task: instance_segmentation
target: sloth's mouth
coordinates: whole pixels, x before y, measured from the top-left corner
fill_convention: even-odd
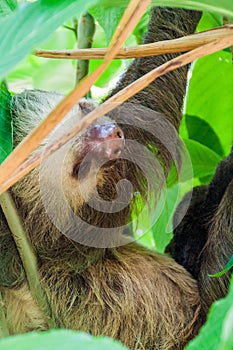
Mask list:
[[[80,180],[84,179],[91,171],[92,168],[93,170],[93,172],[97,172],[98,174],[98,171],[103,170],[107,172],[107,170],[112,169],[116,164],[117,159],[106,160],[103,164],[95,160],[97,159],[93,159],[90,161],[88,161],[84,159],[86,157],[84,157],[78,161],[77,162],[73,168],[73,172],[72,175]]]
[[[73,176],[76,177],[81,180],[83,178],[90,172],[91,166],[91,162],[82,162],[82,159],[80,162],[76,163],[73,169]]]

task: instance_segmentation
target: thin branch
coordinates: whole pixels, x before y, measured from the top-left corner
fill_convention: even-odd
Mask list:
[[[1,291],[0,294],[0,338],[3,338],[9,336],[9,332],[5,315],[5,310],[3,301]]]
[[[44,139],[65,116],[69,111],[78,101],[81,98],[87,93],[93,84],[108,66],[119,50],[125,40],[137,23],[152,0],[131,0],[123,16],[111,42],[110,47],[106,54],[104,61],[92,74],[83,79],[77,87],[49,114],[45,120],[22,141],[0,166],[0,183],[2,184],[9,179],[9,178],[14,172],[23,162],[40,144]]]
[[[84,13],[86,14],[81,15],[78,25],[78,48],[81,49],[86,49],[92,47],[93,38],[95,31],[95,25],[94,18],[88,13]],[[77,61],[76,70],[76,85],[86,76],[88,75],[89,69],[89,61],[81,59]],[[89,98],[90,97],[88,92],[87,94]]]
[[[169,53],[173,53],[184,52],[192,50],[202,45],[212,42],[216,39],[220,39],[227,36],[232,34],[233,25],[229,25],[222,27],[209,30],[199,33],[191,35],[176,39],[162,41],[149,44],[127,47],[122,47],[119,51],[115,58],[116,59],[124,59],[144,57],[160,55]],[[93,49],[63,50],[37,50],[35,53],[36,56],[44,58],[63,59],[80,59],[84,60],[99,59],[103,59],[107,51],[107,48],[95,48]]]
[[[75,28],[65,25],[63,25],[63,28],[68,30],[72,31],[75,35],[77,38],[77,33]]]
[[[98,119],[112,110],[117,106],[121,104],[140,91],[150,84],[154,80],[171,71],[190,63],[194,60],[218,51],[230,46],[233,44],[233,33],[232,35],[215,41],[202,46],[189,52],[175,58],[156,68],[117,93],[102,104],[93,111],[85,116],[77,125],[64,134],[57,140],[46,146],[46,152],[43,150],[36,153],[23,163],[13,175],[0,185],[0,194],[7,189],[37,166],[46,158],[57,150],[76,135],[79,132],[87,127]]]
[[[0,196],[0,203],[8,224],[13,236],[23,264],[26,274],[31,293],[43,313],[50,328],[55,328],[56,325],[53,320],[50,306],[48,302],[47,297],[41,286],[39,279],[38,273],[38,269],[37,258],[33,248],[25,230],[23,223],[19,215],[13,199],[10,193],[7,191]]]

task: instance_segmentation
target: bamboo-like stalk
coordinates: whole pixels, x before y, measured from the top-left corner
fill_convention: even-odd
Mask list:
[[[86,49],[91,47],[92,46],[93,38],[95,31],[95,25],[94,18],[88,13],[86,13],[80,16],[78,27],[78,41],[77,43],[78,49]],[[89,69],[89,61],[80,59],[77,61],[76,70],[76,85],[86,76],[88,75]],[[88,92],[87,94],[89,98],[90,97]]]
[[[104,62],[90,75],[83,79],[77,87],[67,96],[64,99],[47,117],[43,122],[22,141],[0,166],[0,183],[2,184],[9,179],[14,172],[23,162],[40,144],[54,128],[65,116],[78,100],[85,95],[93,84],[108,66],[117,53],[129,34],[133,29],[152,0],[131,0],[119,24],[111,42],[110,47],[105,56]]]
[[[0,293],[0,338],[3,338],[9,335],[9,332],[6,320],[5,313],[4,305],[1,292]]]
[[[192,50],[200,46],[211,42],[216,39],[220,39],[227,36],[232,34],[233,29],[233,25],[228,25],[222,27],[209,30],[199,33],[176,39],[162,41],[149,44],[127,47],[122,47],[119,51],[115,58],[116,59],[123,59],[136,58],[160,55],[169,53],[173,53],[184,52]],[[76,59],[80,60],[103,59],[108,49],[104,48],[96,48],[92,49],[60,50],[36,50],[35,55],[42,58],[63,59]]]
[[[0,194],[41,163],[41,161],[53,153],[73,137],[79,132],[87,127],[99,118],[106,114],[117,106],[121,104],[147,86],[154,80],[171,71],[190,63],[194,60],[207,55],[213,53],[230,46],[233,44],[233,35],[228,36],[202,46],[175,58],[156,68],[117,93],[102,104],[93,111],[86,115],[78,124],[63,135],[57,140],[46,146],[47,152],[41,151],[31,157],[20,166],[17,171],[8,178],[4,183],[0,184]]]
[[[40,309],[43,313],[47,322],[48,326],[51,328],[56,328],[56,325],[52,317],[52,312],[45,293],[42,288],[39,280],[37,258],[33,248],[25,230],[23,223],[19,215],[13,199],[10,193],[7,191],[0,196],[0,202],[2,209],[7,221],[15,242],[23,264],[26,274],[30,290],[32,295],[34,299],[37,303]]]

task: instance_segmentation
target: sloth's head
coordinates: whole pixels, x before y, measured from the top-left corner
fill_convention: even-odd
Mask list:
[[[96,228],[117,228],[117,232],[121,232],[120,228],[127,225],[131,220],[132,207],[138,198],[138,193],[145,194],[146,188],[142,170],[137,166],[134,153],[129,154],[130,148],[125,136],[124,125],[120,125],[111,117],[105,116],[78,134],[70,141],[51,156],[44,160],[39,170],[39,178],[40,194],[46,212],[60,230],[64,233],[64,225],[68,232],[74,232],[77,227],[85,233],[87,228],[96,232]],[[78,122],[82,117],[95,108],[92,103],[85,101],[80,101],[67,117],[51,135],[52,139],[56,139]],[[71,238],[77,238],[76,231]],[[141,156],[137,153],[136,158]],[[49,144],[51,139],[47,139]]]
[[[80,220],[78,224],[71,219],[73,215],[92,227],[111,228],[119,228],[131,222],[132,207],[137,215],[143,201],[153,192],[160,192],[161,184],[164,180],[164,176],[172,160],[166,145],[170,143],[170,148],[175,150],[172,133],[164,132],[164,119],[161,115],[139,105],[131,103],[118,107],[107,116],[102,118],[77,135],[70,141],[51,156],[42,162],[40,166],[16,186],[14,191],[19,198],[23,198],[23,204],[31,207],[25,210],[35,213],[44,212],[62,233],[65,229],[72,231],[75,227],[80,226]],[[63,96],[57,94],[38,91],[27,91],[14,97],[12,106],[15,128],[15,146],[59,103]],[[79,122],[82,118],[96,107],[91,101],[81,100],[46,140],[44,144],[45,148],[52,141],[59,138],[66,131]],[[82,229],[86,231],[86,227]]]

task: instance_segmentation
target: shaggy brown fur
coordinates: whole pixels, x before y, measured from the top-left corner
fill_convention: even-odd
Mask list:
[[[214,301],[226,295],[227,295],[231,272],[229,272],[216,280],[210,277],[207,277],[209,273],[216,273],[223,270],[230,259],[233,251],[233,203],[232,199],[233,189],[233,179],[227,188],[209,227],[209,234],[207,242],[201,255],[201,263],[202,261],[199,277],[200,292],[202,299],[202,305],[206,314],[209,308]]]
[[[198,281],[202,303],[202,308],[205,314],[207,313],[209,308],[214,301],[225,296],[228,290],[232,270],[222,276],[214,279],[208,276],[209,273],[213,274],[223,270],[232,256],[233,248],[233,147],[230,155],[220,163],[213,179],[209,187],[208,193],[205,200],[202,208],[203,212],[202,216],[205,217],[205,226],[207,230],[207,241],[200,255],[200,264],[201,262],[200,272],[198,276]]]
[[[212,303],[216,300],[226,295],[230,281],[231,271],[218,278],[209,277],[208,274],[213,274],[223,270],[230,259],[233,251],[233,152],[233,148],[230,155],[220,163],[212,180],[209,186],[203,186],[195,188],[190,208],[182,221],[175,230],[173,240],[167,249],[178,263],[182,264],[198,281],[199,290],[201,298],[202,309],[202,313],[205,317]],[[179,215],[179,211],[185,203],[186,199],[185,197],[175,215],[175,221]]]
[[[95,169],[95,164],[92,160],[83,177],[77,178],[76,172],[82,152],[85,132],[74,139],[74,143],[69,145],[65,159],[60,164],[59,151],[48,160],[54,167],[54,172],[48,173],[46,186],[42,192],[51,205],[59,190],[56,186],[56,179],[59,174],[55,170],[58,162],[62,171],[61,181],[66,199],[75,213],[83,219],[84,224],[76,227],[70,219],[70,215],[58,200],[54,209],[57,215],[62,218],[70,237],[83,240],[87,235],[96,240],[97,228],[104,228],[109,232],[108,237],[97,237],[103,247],[108,242],[113,243],[111,248],[98,248],[82,245],[62,234],[50,219],[44,207],[40,192],[39,169],[35,170],[12,188],[12,192],[28,233],[39,259],[39,272],[42,284],[52,308],[53,317],[58,327],[65,327],[87,331],[95,335],[104,334],[120,340],[132,349],[182,349],[189,339],[196,335],[201,323],[199,315],[200,307],[200,300],[196,282],[183,267],[174,262],[171,258],[152,252],[135,243],[119,246],[126,238],[122,234],[122,227],[130,220],[132,205],[127,205],[118,212],[106,213],[91,207],[83,200],[77,184],[82,184],[87,199],[95,198],[98,205],[92,173]],[[120,121],[126,139],[138,140],[142,144],[150,147],[154,145],[160,163],[166,174],[176,153],[177,142],[174,130],[179,127],[183,97],[185,93],[187,66],[159,79],[129,101],[135,105],[133,111],[127,106],[114,111],[110,115],[111,120]],[[28,289],[18,257],[6,223],[2,217],[1,247],[5,246],[8,258],[5,271],[0,280],[5,304],[7,321],[11,333],[19,333],[35,329],[46,329],[47,326]],[[12,105],[15,127],[15,145],[61,100],[61,95],[36,91],[30,91],[14,96]],[[139,191],[144,198],[147,191],[147,182],[139,167],[129,160],[115,159],[108,162],[97,174],[97,186],[99,194],[104,200],[108,200],[110,209],[117,198],[116,185],[121,179],[127,178],[134,186],[132,194]],[[193,32],[200,17],[198,12],[157,8],[152,10],[152,15],[145,43],[182,36]],[[175,55],[169,55],[135,60],[119,84],[118,90]],[[68,122],[62,130],[74,123],[89,109],[94,107],[88,102],[80,102],[67,118]],[[153,165],[148,169],[154,176],[158,189],[162,181]],[[163,120],[171,122],[175,129],[164,128]],[[155,124],[159,134],[154,135],[148,131]],[[158,136],[166,133],[166,142],[159,141]],[[6,260],[1,250],[2,265],[6,264]],[[107,119],[101,119],[98,125],[105,125]],[[122,193],[128,193],[128,189],[124,183]],[[136,121],[136,127],[124,124]],[[86,223],[91,224],[86,232]],[[41,170],[46,174],[46,166]]]

